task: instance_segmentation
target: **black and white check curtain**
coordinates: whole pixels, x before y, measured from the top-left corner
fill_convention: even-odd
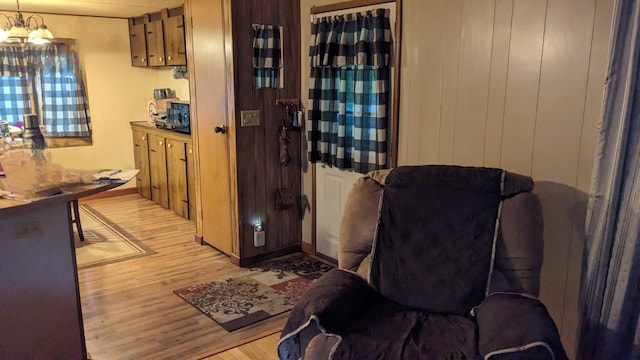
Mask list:
[[[22,56],[22,47],[2,47],[0,51],[2,55],[0,59],[0,87],[2,90],[2,98],[0,101],[0,120],[8,121],[11,124],[19,124],[23,122],[23,115],[32,113],[31,102],[31,88],[28,81],[28,70],[26,56]]]
[[[276,88],[280,87],[280,82],[279,77],[281,65],[281,36],[279,26],[254,24],[253,27],[253,69],[256,88]]]
[[[311,71],[309,89],[309,108],[307,121],[309,145],[309,161],[320,162],[342,169],[349,169],[361,173],[387,167],[387,148],[389,84],[389,72],[392,43],[388,8],[359,13],[318,18],[312,24],[310,52]]]
[[[0,47],[0,72],[3,94],[14,92],[15,102],[0,107],[6,111],[10,108],[14,115],[24,102],[23,108],[24,114],[35,112],[39,114],[46,129],[47,136],[54,137],[82,137],[91,135],[91,127],[89,110],[83,78],[76,52],[71,50],[68,46],[61,44],[54,44],[45,46],[22,46]]]

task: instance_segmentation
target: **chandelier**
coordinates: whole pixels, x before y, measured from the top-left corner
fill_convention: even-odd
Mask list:
[[[7,22],[4,28],[0,28],[0,42],[17,43],[27,43],[25,42],[40,44],[49,43],[54,38],[52,33],[45,25],[43,17],[37,14],[29,16],[25,20],[20,10],[19,0],[16,0],[17,10],[15,17],[3,15],[6,19]]]

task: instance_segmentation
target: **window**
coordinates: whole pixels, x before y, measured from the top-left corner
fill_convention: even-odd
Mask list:
[[[83,78],[77,55],[73,48],[73,42],[50,44],[43,46],[29,46],[9,45],[0,47],[0,86],[4,92],[0,104],[0,120],[5,120],[11,125],[18,127],[22,126],[24,115],[34,113],[38,114],[44,128],[44,133],[49,146],[91,145],[91,125],[88,105]]]

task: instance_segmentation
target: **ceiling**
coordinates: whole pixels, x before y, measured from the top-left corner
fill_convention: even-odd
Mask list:
[[[147,13],[154,12],[164,8],[170,8],[182,5],[185,0],[19,0],[20,6],[20,10],[25,13],[40,13],[95,16],[126,18],[137,16]],[[0,11],[13,12],[17,11],[16,0],[0,0]]]

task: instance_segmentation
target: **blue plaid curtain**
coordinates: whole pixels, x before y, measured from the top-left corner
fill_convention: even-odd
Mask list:
[[[0,61],[0,87],[2,90],[2,97],[0,101],[0,120],[6,120],[12,125],[19,127],[23,125],[24,114],[28,114],[32,112],[31,103],[31,88],[28,82],[28,70],[26,57],[21,56],[22,50],[20,46],[7,46],[0,49],[2,53]]]
[[[312,25],[310,56],[311,69],[310,78],[308,122],[309,158],[311,162],[320,162],[343,169],[350,169],[362,173],[387,167],[387,144],[389,81],[389,63],[391,51],[391,33],[388,9],[378,9],[374,11],[316,19]]]
[[[6,47],[0,48],[1,72],[3,76],[19,78],[20,80],[3,81],[1,85],[3,89],[3,94],[6,94],[5,87],[17,86],[12,88],[19,100],[10,104],[19,110],[19,101],[24,101],[32,105],[24,107],[26,113],[36,112],[40,115],[49,137],[79,137],[91,135],[91,127],[89,111],[86,93],[77,55],[65,44],[52,44],[45,46]]]
[[[281,36],[279,27],[271,25],[263,25],[253,24],[253,69],[256,88],[276,88],[280,87],[279,76],[281,65]]]

